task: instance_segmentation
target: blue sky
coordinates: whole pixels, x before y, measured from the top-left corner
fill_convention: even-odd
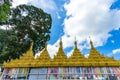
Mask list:
[[[120,0],[90,0],[92,1],[86,0],[23,0],[21,3],[21,0],[13,0],[13,7],[14,7],[20,4],[24,4],[33,5],[39,8],[41,8],[46,12],[50,14],[51,14],[53,22],[52,23],[51,34],[51,38],[48,45],[48,50],[51,57],[56,54],[57,51],[59,46],[59,42],[60,38],[62,38],[64,51],[67,56],[70,56],[73,50],[74,46],[75,36],[78,44],[78,47],[85,56],[88,56],[89,50],[90,49],[89,42],[89,36],[90,36],[94,44],[94,45],[100,53],[105,55],[106,56],[114,56],[116,60],[117,59],[120,59]]]

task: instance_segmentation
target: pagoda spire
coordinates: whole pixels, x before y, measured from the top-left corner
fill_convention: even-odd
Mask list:
[[[57,54],[54,58],[55,59],[67,59],[67,57],[64,52],[62,42],[62,38],[60,39],[59,48]]]
[[[75,38],[75,43],[74,41],[75,49],[78,49],[77,45],[76,36]]]
[[[47,47],[48,43],[46,41],[45,46],[46,51],[47,49]]]
[[[57,64],[61,64],[59,66],[65,65],[67,63],[65,63],[67,59],[67,57],[64,52],[63,50],[62,39],[60,39],[58,53],[57,51],[57,55],[55,55],[54,59],[54,63]]]
[[[71,56],[70,57],[68,61],[69,62],[69,66],[72,66],[75,62],[78,63],[74,65],[83,65],[81,63],[86,61],[86,60],[84,56],[80,51],[77,46],[77,41],[75,39],[74,45],[74,49]]]
[[[34,49],[33,48],[33,41],[30,46],[30,50]]]
[[[60,47],[63,47],[62,42],[62,37],[60,40]]]
[[[60,52],[61,52],[64,53],[63,48],[62,39],[61,37],[59,44],[58,54]],[[62,53],[60,53],[60,54],[61,54]]]
[[[34,57],[33,52],[33,42],[32,42],[29,49],[24,56],[27,57],[32,57],[33,58]]]
[[[50,61],[51,59],[49,54],[47,50],[47,44],[46,42],[45,47],[40,54],[39,58],[38,56],[37,59],[34,60],[34,64],[35,63],[37,67],[40,66],[44,66],[45,68],[46,65],[50,65]]]
[[[77,41],[75,39],[74,46],[75,46],[74,51],[78,50],[76,51],[81,53],[77,46]]]
[[[70,58],[71,58],[75,59],[73,58],[81,59],[79,58],[84,58],[84,57],[80,51],[77,46],[77,42],[75,38],[74,47],[75,45],[74,50]]]
[[[47,50],[47,46],[48,42],[47,44],[46,42],[45,47],[42,53],[41,53],[39,58],[37,59],[44,60],[50,60],[51,59],[49,54]]]
[[[90,43],[91,48],[94,48],[92,40],[91,39],[89,35]]]
[[[93,43],[90,37],[89,36],[90,40],[90,44],[91,48],[90,50],[90,54],[88,58],[90,59],[91,58],[95,60],[100,60],[102,56],[101,56],[99,51],[97,51],[93,44]]]

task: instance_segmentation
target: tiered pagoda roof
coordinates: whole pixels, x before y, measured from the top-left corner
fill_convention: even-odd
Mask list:
[[[37,67],[44,65],[49,65],[49,64],[51,60],[50,56],[47,50],[47,45],[46,43],[44,50],[43,48],[43,52],[39,55],[41,56],[37,56],[37,58],[33,60],[33,63],[37,66],[35,67],[39,66]],[[32,65],[33,67],[35,66],[33,65]]]
[[[52,65],[57,66],[59,65],[62,66],[66,65],[67,61],[67,57],[64,52],[63,50],[62,39],[60,39],[59,48],[56,56],[54,56],[54,59],[52,61]]]
[[[75,46],[74,50],[70,58],[66,58],[68,57],[64,54],[62,43],[62,40],[60,40],[60,43],[58,51],[56,57],[55,55],[53,59],[51,59],[47,50],[47,44],[46,46],[42,53],[41,52],[40,56],[35,59],[33,55],[33,51],[32,50],[33,44],[31,44],[30,49],[22,56],[20,56],[20,59],[11,60],[10,62],[4,62],[3,67],[4,68],[18,68],[22,67],[26,68],[31,67],[61,67],[76,66],[92,67],[104,67],[108,66],[115,67],[120,66],[120,60],[118,60],[118,61],[113,58],[115,57],[106,57],[102,54],[99,53],[93,45],[92,41],[90,39],[90,43],[91,47],[90,51],[89,55],[90,54],[88,58],[85,58],[83,54],[80,51],[77,46],[77,44],[76,40],[74,44]]]
[[[75,44],[74,50],[70,58],[69,59],[69,63],[68,64],[72,66],[74,65],[79,66],[80,64],[84,64],[82,63],[87,61],[86,60],[84,56],[80,51],[77,46],[77,42],[75,40],[74,46]],[[73,63],[74,63],[74,64],[73,65]]]

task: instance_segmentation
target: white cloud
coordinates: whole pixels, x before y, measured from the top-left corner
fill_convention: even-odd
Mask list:
[[[115,41],[113,40],[110,41],[113,43],[115,43]]]
[[[41,8],[45,11],[48,12],[57,10],[57,7],[54,1],[52,0],[32,0],[27,3],[35,6],[39,8]]]
[[[57,54],[59,46],[59,39],[55,44],[51,45],[52,44],[48,44],[47,47],[48,54],[49,54],[51,58],[55,58],[53,57]],[[44,50],[43,48],[43,50],[38,52],[39,53],[36,53],[35,57],[36,59],[39,55],[40,57],[40,55]]]
[[[61,19],[61,17],[58,12],[56,14],[58,19]]]
[[[19,0],[13,0],[12,5],[12,7],[15,7],[21,4],[26,4],[30,1],[28,0],[21,0],[23,1]]]
[[[39,57],[40,55],[44,50],[43,48],[43,50],[38,52],[38,53],[35,54],[35,59]]]
[[[49,53],[51,58],[54,58],[54,55],[56,55],[58,51],[59,45],[59,39],[57,42],[52,45],[50,44],[49,43],[47,47],[48,53]]]
[[[67,53],[67,57],[70,58],[72,54],[74,49],[72,50],[71,51]]]
[[[84,45],[80,45],[78,46],[82,49],[85,48],[89,48],[89,38],[87,37],[91,36],[91,38],[95,46],[95,47],[104,45],[104,42],[105,44],[107,40],[111,35],[108,33],[112,30],[116,28],[120,27],[120,10],[111,10],[109,9],[112,4],[115,0],[90,0],[92,1],[86,0],[70,0],[70,3],[64,5],[65,8],[67,12],[66,15],[67,15],[65,19],[64,20],[64,31],[63,40],[65,48],[69,46],[73,46],[74,39],[75,35],[77,38],[78,44],[80,44],[84,43]]]
[[[88,58],[89,56],[89,54],[86,54],[85,57]]]
[[[116,49],[111,52],[114,54],[120,53],[120,48]]]
[[[13,0],[12,5],[14,7],[15,7],[21,4],[26,4],[33,5],[39,8],[42,8],[44,11],[49,12],[53,10],[57,10],[57,7],[54,1],[52,0],[22,0],[24,1],[18,0]]]

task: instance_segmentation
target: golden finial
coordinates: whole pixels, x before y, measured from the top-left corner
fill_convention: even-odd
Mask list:
[[[30,47],[28,51],[26,52],[24,56],[32,56],[33,58],[33,41],[30,45]]]
[[[91,39],[89,35],[90,43],[91,48],[94,48],[92,40]]]
[[[33,48],[33,41],[30,46],[30,50],[34,49]]]
[[[60,50],[63,49],[62,40],[62,38],[60,38],[59,47]]]
[[[60,40],[60,46],[62,46],[62,37]]]
[[[75,49],[77,49],[77,41],[75,36],[75,43],[74,41]]]
[[[48,42],[46,42],[45,45],[45,49],[47,49]]]

